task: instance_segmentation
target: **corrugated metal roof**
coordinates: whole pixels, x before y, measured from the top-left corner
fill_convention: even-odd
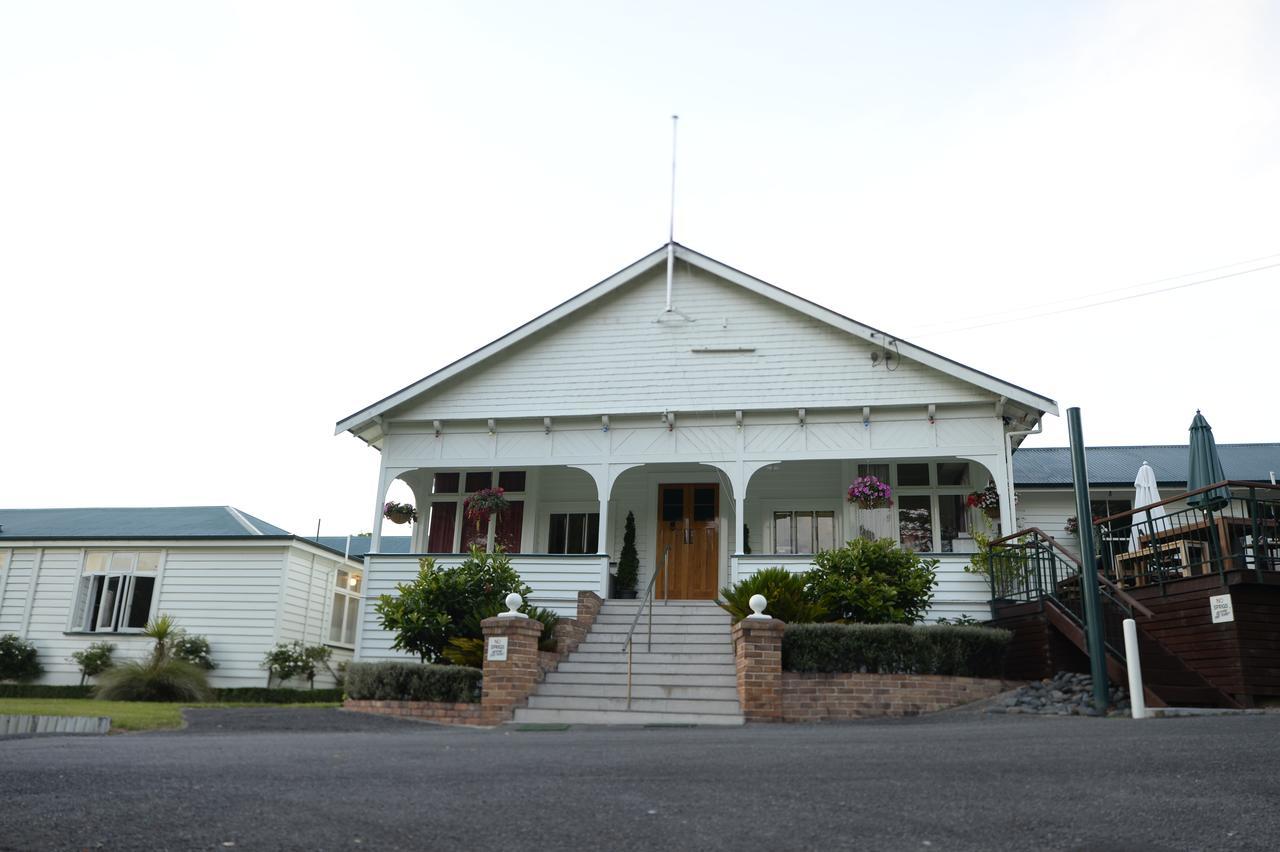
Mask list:
[[[1152,465],[1159,485],[1185,486],[1188,466],[1188,445],[1164,445],[1160,446],[1108,446],[1087,448],[1087,464],[1091,486],[1132,486],[1138,470],[1144,460]],[[1072,482],[1070,449],[1065,447],[1051,448],[1024,448],[1016,450],[1013,459],[1015,487],[1071,486]],[[1258,444],[1218,444],[1225,474],[1228,479],[1266,482],[1273,471],[1280,477],[1280,443]]]
[[[63,508],[51,509],[0,509],[0,539],[49,538],[128,538],[282,536],[291,536],[288,531],[228,506],[203,506],[196,507]]]
[[[346,536],[320,536],[319,538],[311,537],[307,539],[340,553],[348,553],[352,559],[360,559],[369,552],[372,539],[368,536],[351,536],[350,541],[350,550],[347,550],[348,544]],[[407,536],[382,536],[380,553],[389,554],[409,554],[411,538]]]

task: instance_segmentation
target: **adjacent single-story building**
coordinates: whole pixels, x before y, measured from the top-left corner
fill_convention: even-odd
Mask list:
[[[80,674],[70,654],[100,640],[116,644],[116,660],[145,657],[153,642],[140,634],[147,621],[161,613],[173,616],[181,629],[208,637],[215,665],[209,680],[214,687],[266,686],[268,677],[260,662],[275,644],[295,640],[332,647],[332,664],[352,659],[363,576],[361,560],[344,556],[344,539],[308,540],[229,506],[158,508],[0,509],[0,635],[12,633],[37,646],[45,684],[78,683]],[[327,672],[317,678],[317,686],[333,683]]]
[[[1087,465],[1090,482],[1091,515],[1098,519],[1134,509],[1135,479],[1142,464],[1148,462],[1155,472],[1161,499],[1172,498],[1187,491],[1188,447],[1184,445],[1103,446],[1087,448]],[[1018,529],[1036,527],[1058,540],[1071,551],[1078,553],[1078,536],[1067,528],[1068,519],[1076,516],[1070,448],[1021,448],[1013,456],[1014,481],[1018,498],[1017,507]],[[1280,443],[1217,444],[1226,479],[1231,480],[1268,483],[1280,476]],[[1174,512],[1186,507],[1180,501],[1167,506],[1167,511]],[[1127,531],[1117,532],[1127,539]]]
[[[421,554],[456,562],[472,543],[503,546],[540,604],[571,615],[579,590],[607,595],[611,562],[619,558],[626,516],[635,517],[642,597],[652,582],[657,598],[712,599],[719,589],[770,565],[806,570],[813,552],[859,535],[885,536],[938,560],[939,583],[929,618],[985,613],[990,592],[982,578],[965,573],[976,530],[1014,530],[1012,452],[1058,405],[1051,399],[865,325],[674,243],[652,253],[508,334],[338,422],[337,432],[349,432],[382,453],[357,653],[362,660],[397,656],[372,610],[373,599],[414,575]],[[408,553],[389,553],[379,534],[388,486],[399,479],[411,489],[419,512]],[[852,479],[873,474],[893,488],[894,508],[863,509],[845,499]],[[464,516],[466,497],[490,486],[503,488],[510,507],[477,525]],[[965,496],[992,484],[999,495],[994,520],[966,505]]]

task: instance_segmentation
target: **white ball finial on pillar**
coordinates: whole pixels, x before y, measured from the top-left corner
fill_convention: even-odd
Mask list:
[[[748,619],[755,620],[767,620],[773,618],[763,613],[767,605],[767,600],[762,594],[755,594],[749,600],[749,607],[754,611],[752,615],[747,616]]]
[[[506,596],[505,601],[508,608],[507,612],[500,613],[498,617],[503,618],[528,618],[529,616],[518,611],[519,607],[524,603],[523,598],[518,593],[512,592]]]

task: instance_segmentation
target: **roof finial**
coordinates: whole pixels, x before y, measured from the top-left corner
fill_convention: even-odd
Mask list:
[[[673,272],[674,268],[674,210],[676,178],[676,148],[678,115],[672,115],[672,157],[669,220],[669,236],[667,248],[666,311],[671,313],[672,307]]]

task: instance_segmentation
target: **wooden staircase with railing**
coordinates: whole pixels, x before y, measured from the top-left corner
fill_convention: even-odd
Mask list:
[[[1081,561],[1036,527],[991,542],[990,567],[993,589],[993,625],[1010,628],[1016,636],[1010,652],[1012,676],[1050,676],[1060,668],[1080,668],[1080,660],[1087,665],[1088,647],[1081,587],[1083,568]],[[1115,683],[1125,683],[1127,676],[1122,627],[1125,618],[1135,619],[1146,701],[1149,706],[1240,707],[1232,696],[1214,686],[1143,626],[1155,613],[1103,575],[1097,573],[1108,677]]]

